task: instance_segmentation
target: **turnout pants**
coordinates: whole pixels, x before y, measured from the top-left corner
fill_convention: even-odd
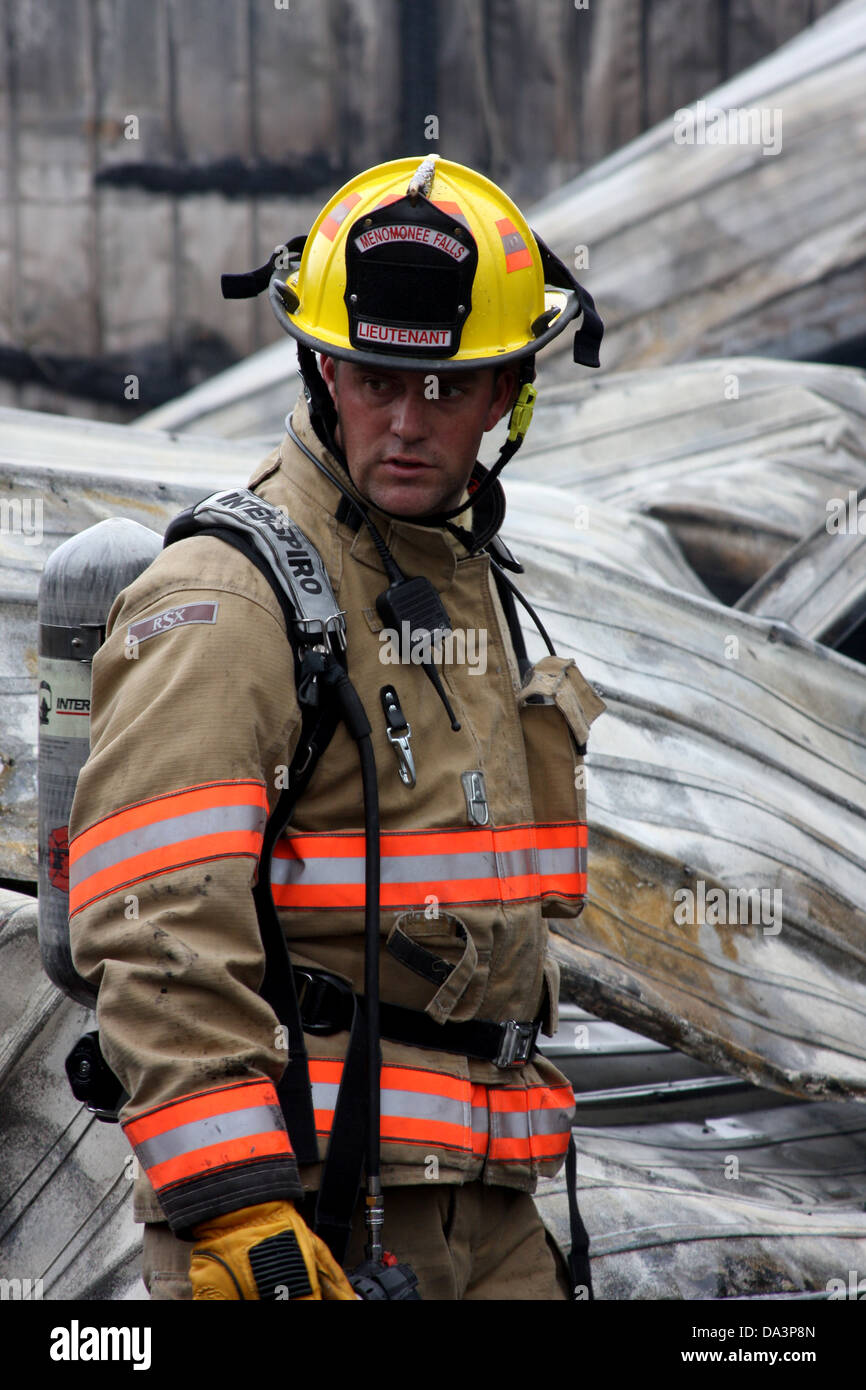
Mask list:
[[[531,1195],[526,1193],[476,1182],[463,1185],[440,1184],[385,1189],[385,1246],[403,1262],[408,1263],[419,1277],[418,1288],[423,1300],[568,1300],[571,1295],[568,1271],[561,1251],[542,1223]],[[177,1240],[166,1223],[147,1223],[144,1230],[143,1279],[153,1299],[192,1299],[188,1271],[192,1243]],[[350,1271],[364,1258],[363,1203],[358,1204],[346,1264]],[[311,1225],[316,1196],[313,1192],[296,1205]]]

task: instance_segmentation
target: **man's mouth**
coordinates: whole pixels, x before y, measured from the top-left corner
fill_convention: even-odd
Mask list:
[[[423,460],[407,457],[391,456],[383,460],[383,466],[389,470],[399,475],[408,476],[433,466]]]

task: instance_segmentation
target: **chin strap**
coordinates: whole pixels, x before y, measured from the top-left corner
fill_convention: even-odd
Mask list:
[[[311,426],[322,444],[334,457],[348,475],[348,466],[344,455],[335,438],[338,421],[337,414],[329,391],[319,369],[315,353],[307,346],[298,341],[297,352],[299,371],[306,391]]]

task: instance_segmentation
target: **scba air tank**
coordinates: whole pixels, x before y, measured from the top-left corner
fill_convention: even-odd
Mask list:
[[[39,652],[38,857],[39,941],[44,969],[53,982],[68,995],[91,1008],[95,1005],[95,991],[75,971],[70,953],[68,918],[68,824],[78,775],[89,753],[91,673],[93,657],[103,641],[107,617],[116,595],[148,567],[162,549],[161,535],[127,518],[113,518],[101,521],[61,544],[48,559],[41,579],[38,598]]]

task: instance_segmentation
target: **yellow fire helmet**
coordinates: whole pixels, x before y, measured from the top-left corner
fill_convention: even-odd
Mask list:
[[[271,304],[281,327],[310,349],[353,361],[409,369],[425,367],[441,372],[509,363],[535,354],[583,311],[575,361],[597,366],[601,325],[589,295],[529,227],[516,205],[491,181],[467,167],[433,156],[395,160],[369,169],[343,186],[323,208],[304,243],[298,238],[276,249],[267,265],[245,276],[223,276],[223,293],[231,299],[257,293],[268,284]]]
[[[520,445],[531,418],[535,354],[581,315],[574,339],[574,361],[596,367],[603,327],[590,295],[528,225],[516,205],[490,180],[466,167],[434,155],[396,160],[373,167],[345,184],[322,209],[307,237],[297,237],[277,248],[264,266],[242,275],[222,275],[222,292],[225,298],[247,298],[268,289],[270,303],[281,326],[298,341],[299,366],[312,398],[314,416],[328,417],[330,406],[313,354],[322,353],[361,364],[442,373],[514,363],[521,384],[509,423],[509,436],[493,472],[494,477]]]

